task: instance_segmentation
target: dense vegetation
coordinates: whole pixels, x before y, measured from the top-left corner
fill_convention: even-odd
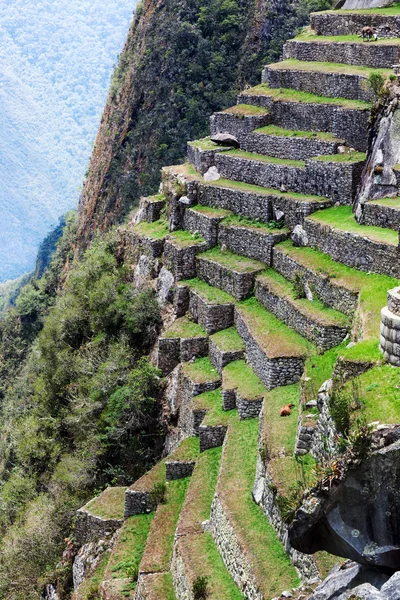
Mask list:
[[[130,281],[129,271],[118,259],[118,237],[112,232],[95,241],[82,260],[71,269],[63,291],[58,292],[64,264],[73,257],[71,245],[76,229],[76,219],[70,213],[50,266],[41,278],[34,277],[21,291],[15,303],[0,322],[1,389],[0,492],[0,597],[10,600],[37,598],[39,588],[59,560],[66,536],[70,534],[74,511],[98,489],[108,484],[129,484],[160,455],[162,436],[158,405],[159,372],[144,358],[156,337],[160,323],[159,309],[151,291],[136,291]],[[68,570],[58,575],[67,587],[70,574]],[[20,568],[20,554],[24,555],[24,569]]]
[[[105,3],[100,0],[51,0],[3,0],[0,16],[0,67],[2,91],[2,107],[0,121],[0,282],[34,269],[36,249],[40,241],[62,213],[76,205],[79,193],[105,99],[110,77],[117,55],[121,51],[136,0],[110,0]]]

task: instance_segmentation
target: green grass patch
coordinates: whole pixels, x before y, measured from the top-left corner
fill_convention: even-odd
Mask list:
[[[235,149],[230,151],[229,156],[248,160],[252,160],[272,164],[278,164],[284,166],[301,168],[305,168],[305,161],[301,160],[284,159],[270,156],[263,155],[239,150]]]
[[[222,377],[223,383],[222,385],[225,390],[235,389],[241,397],[248,400],[257,399],[265,395],[267,390],[264,385],[248,364],[243,360],[238,360],[230,363],[224,367]]]
[[[181,442],[176,450],[169,455],[166,460],[169,461],[192,461],[197,459],[199,455],[200,451],[199,444],[199,437],[188,437]]]
[[[349,9],[345,10],[341,9],[337,10],[322,11],[319,13],[313,13],[316,14],[342,14],[347,15],[352,14],[373,14],[387,16],[395,16],[400,15],[400,3],[396,3],[391,6],[387,7],[366,9],[353,10]]]
[[[163,193],[159,193],[151,196],[146,197],[146,200],[152,203],[153,202],[165,202],[166,200],[166,198],[164,194]]]
[[[150,492],[156,483],[164,483],[166,476],[165,459],[160,461],[149,471],[134,483],[134,484],[129,488],[136,491],[146,491]]]
[[[152,598],[156,598],[160,600],[176,600],[176,597],[171,573],[169,572],[167,573],[163,573],[157,574],[157,576],[152,578],[152,583],[151,590]]]
[[[224,149],[224,147],[219,145],[216,143],[211,141],[210,137],[206,137],[201,139],[189,142],[189,145],[198,149],[207,151],[208,150],[220,150]]]
[[[143,221],[133,227],[133,231],[141,236],[148,237],[153,240],[161,240],[169,235],[169,227],[167,221],[161,219],[151,223]]]
[[[174,232],[169,235],[169,239],[177,246],[182,248],[194,245],[199,245],[205,242],[204,238],[198,233],[194,234],[186,230],[179,230]]]
[[[316,353],[315,347],[301,336],[287,326],[271,313],[262,307],[254,297],[238,303],[237,308],[248,326],[252,336],[259,344],[269,358],[284,357],[305,356]]]
[[[179,516],[185,497],[190,478],[167,482],[167,492],[166,503],[159,505],[153,519],[147,541],[144,555],[140,564],[140,570],[149,573],[168,571],[172,555],[175,532]]]
[[[185,316],[177,319],[174,322],[161,336],[163,338],[185,338],[206,337],[206,333],[199,324],[196,323],[192,320]]]
[[[254,272],[264,269],[265,265],[259,261],[235,254],[228,250],[222,252],[219,247],[214,247],[198,256],[211,260],[229,269],[231,269],[240,273]]]
[[[266,233],[289,233],[289,230],[285,227],[276,227],[276,222],[266,223],[256,219],[250,219],[250,218],[238,215],[231,215],[222,220],[222,224],[228,226],[244,227],[253,229],[258,230],[262,230]]]
[[[242,339],[238,333],[235,327],[231,327],[220,331],[214,334],[210,337],[216,345],[221,351],[229,352],[235,352],[244,351],[245,347]]]
[[[392,69],[374,68],[359,66],[355,66],[337,63],[325,62],[300,61],[295,59],[288,59],[268,66],[268,69],[273,70],[281,70],[292,69],[300,71],[308,71],[326,73],[354,74],[359,76],[368,77],[370,73],[379,72],[382,76],[387,77],[393,73]]]
[[[327,36],[317,35],[310,27],[306,27],[303,31],[294,38],[297,41],[323,42],[344,43],[356,43],[361,45],[365,45],[365,42],[362,41],[358,35]],[[382,38],[373,43],[376,45],[400,45],[400,38]]]
[[[222,405],[222,401],[221,388],[217,388],[217,389],[206,392],[196,396],[192,400],[192,405],[195,410],[212,410],[216,407],[220,407]]]
[[[311,93],[294,90],[290,88],[269,88],[267,84],[261,84],[245,91],[244,94],[247,96],[256,95],[262,95],[271,97],[274,101],[280,101],[304,103],[323,104],[329,104],[341,107],[347,109],[366,110],[370,110],[371,104],[367,102],[342,98],[332,98],[323,96],[319,96]]]
[[[197,293],[209,304],[233,304],[237,301],[234,298],[224,291],[209,285],[203,281],[197,278],[196,279],[181,281],[180,284],[183,285],[188,285],[191,289]]]
[[[254,193],[262,195],[293,199],[300,202],[330,202],[327,198],[311,195],[307,195],[294,192],[281,192],[278,190],[270,188],[266,188],[247,183],[224,179],[220,179],[213,182],[207,182],[207,185],[217,187],[232,189],[250,193]]]
[[[263,443],[267,456],[271,458],[276,458],[283,448],[287,455],[293,455],[296,440],[299,411],[299,405],[300,389],[299,384],[292,384],[294,385],[282,386],[267,392],[264,404],[263,413],[263,428],[264,436]],[[280,417],[280,409],[284,406],[290,404],[296,405],[291,410],[291,414],[286,417]]]
[[[318,211],[307,217],[307,219],[329,226],[337,230],[355,234],[369,239],[374,242],[386,244],[394,246],[398,246],[398,232],[393,230],[372,226],[359,225],[355,219],[351,206],[335,206],[324,210]]]
[[[384,206],[392,208],[396,210],[400,210],[400,197],[395,197],[397,198],[384,198],[372,201],[367,204],[370,204],[375,205]]]
[[[332,377],[332,373],[338,356],[348,342],[347,341],[338,346],[333,348],[322,354],[309,357],[305,364],[305,376],[303,397],[305,401],[305,403],[310,400],[316,400],[317,398],[318,391],[323,383]]]
[[[211,217],[226,217],[232,213],[228,210],[218,208],[214,208],[203,205],[197,205],[191,209],[193,211]]]
[[[316,157],[312,157],[311,160],[339,163],[355,163],[364,162],[366,159],[366,154],[361,152],[348,152],[348,153],[328,155],[320,155]]]
[[[145,548],[146,542],[155,513],[136,515],[128,518],[124,523],[119,533],[118,539],[111,552],[105,575],[105,579],[119,578],[117,579],[129,578],[133,568],[139,567]]]
[[[236,115],[241,116],[259,116],[268,115],[269,111],[262,107],[252,105],[244,104],[239,104],[222,111],[222,112]]]
[[[124,515],[124,506],[126,485],[125,487],[109,487],[101,493],[99,497],[95,498],[87,504],[85,508],[92,514],[105,519],[123,519]]]
[[[331,142],[342,142],[344,141],[337,138],[328,132],[303,131],[299,130],[290,130],[274,125],[269,125],[256,129],[253,133],[293,138],[297,137],[311,139],[317,139],[322,141]]]
[[[183,366],[183,372],[193,381],[197,383],[215,382],[220,379],[218,372],[212,364],[208,356],[196,359],[193,363],[185,363]]]

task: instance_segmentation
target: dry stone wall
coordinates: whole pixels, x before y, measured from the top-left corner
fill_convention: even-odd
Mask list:
[[[221,375],[224,367],[231,362],[243,359],[245,353],[241,350],[237,351],[229,351],[219,348],[217,344],[210,337],[209,342],[209,353],[210,359],[213,365]]]
[[[363,14],[362,12],[344,13],[327,12],[329,13],[313,13],[310,18],[311,22],[311,28],[315,31],[317,35],[332,36],[352,35],[359,34],[364,26],[371,26],[377,31],[378,37],[400,37],[400,16],[375,13]]]
[[[209,247],[216,246],[218,234],[218,225],[222,217],[209,216],[189,207],[185,212],[183,220],[183,224],[184,228],[194,234],[197,233],[201,235],[206,241]]]
[[[210,335],[220,330],[225,329],[233,325],[234,319],[234,311],[233,304],[209,304],[198,294],[193,290],[190,291],[190,298],[189,309],[194,321],[200,324],[204,329]],[[208,352],[208,345],[207,347],[207,354]]]
[[[196,264],[198,276],[210,285],[220,288],[238,300],[243,300],[251,296],[254,285],[255,277],[255,272],[237,272],[232,269],[204,257],[198,257]]]
[[[398,230],[400,229],[400,210],[394,210],[390,207],[383,205],[366,202],[363,206],[363,216],[362,221],[364,225],[369,225]]]
[[[188,245],[183,247],[175,243],[172,239],[168,239],[165,244],[164,255],[164,263],[167,269],[172,272],[176,281],[194,278],[196,275],[196,255],[200,252],[205,251],[208,247],[207,242]]]
[[[268,124],[270,121],[269,115],[239,115],[223,112],[219,112],[211,116],[210,123],[211,136],[215,135],[219,133],[224,133],[228,132],[239,140],[240,142],[243,135],[249,133],[255,129]]]
[[[232,149],[228,147],[221,147],[217,146],[213,149],[209,149],[205,150],[189,142],[187,145],[187,157],[190,163],[195,167],[196,171],[203,175],[209,170],[209,168],[215,165],[215,155],[217,152],[226,151]]]
[[[285,231],[279,232],[270,232],[264,228],[235,225],[225,225],[221,223],[219,228],[218,237],[218,243],[220,246],[224,245],[232,251],[237,254],[262,261],[267,265],[271,265],[272,255],[272,249],[275,244],[285,240],[289,237],[289,232]]]
[[[381,350],[383,351],[385,360],[394,366],[400,367],[400,287],[392,289],[388,293],[388,306],[382,309],[381,314],[380,343]]]
[[[317,138],[297,137],[274,135],[253,132],[243,137],[240,144],[241,150],[281,158],[297,160],[303,160],[315,156],[331,154],[335,154],[339,145],[343,143],[343,140],[333,141],[325,141]]]
[[[75,532],[75,537],[78,544],[83,545],[93,541],[109,536],[122,526],[123,520],[121,519],[105,519],[91,513],[83,507],[77,511],[76,515]]]

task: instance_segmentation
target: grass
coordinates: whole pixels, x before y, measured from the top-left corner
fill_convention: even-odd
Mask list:
[[[263,230],[263,232],[273,234],[279,233],[281,234],[290,232],[286,227],[277,228],[274,222],[271,224],[263,222],[258,220],[252,219],[238,215],[232,215],[227,217],[223,220],[221,224],[227,226],[245,227],[257,230]]]
[[[366,43],[357,35],[329,36],[322,36],[318,35],[309,27],[308,27],[293,39],[297,41],[326,42],[343,43],[357,43],[361,45]],[[373,44],[384,45],[400,45],[400,38],[389,38],[387,39],[379,39]]]
[[[268,156],[239,150],[235,149],[230,151],[229,156],[249,160],[253,160],[266,163],[273,164],[278,164],[284,166],[290,166],[300,168],[304,168],[306,163],[302,160],[285,159]]]
[[[310,353],[315,353],[316,351],[313,345],[308,342],[298,334],[288,327],[271,313],[262,307],[254,297],[238,303],[237,309],[249,328],[251,335],[260,346],[269,358],[286,357],[305,356]]]
[[[222,150],[226,147],[218,145],[217,143],[211,141],[210,137],[206,137],[199,140],[191,141],[190,140],[189,145],[199,149],[207,151],[208,150]]]
[[[159,220],[151,223],[143,221],[133,227],[133,231],[138,234],[142,236],[151,238],[153,240],[160,240],[164,238],[169,235],[169,227],[167,221],[163,220]]]
[[[173,324],[162,334],[161,338],[185,338],[206,337],[206,332],[196,323],[187,317],[185,316],[175,320]]]
[[[194,397],[192,401],[192,404],[195,410],[212,410],[216,407],[220,407],[222,404],[222,400],[221,389],[219,388],[214,390],[208,391]]]
[[[393,230],[372,226],[359,225],[355,219],[351,206],[335,206],[322,211],[318,211],[307,217],[307,219],[329,226],[339,231],[351,233],[367,238],[375,242],[394,246],[398,246],[398,232]]]
[[[397,198],[384,198],[372,201],[369,202],[369,204],[379,205],[389,207],[398,210],[400,210],[400,197],[395,197]]]
[[[311,157],[311,160],[314,160],[328,162],[343,163],[347,162],[352,163],[364,162],[366,159],[366,154],[361,152],[348,152],[341,154],[324,155],[320,155],[316,157]]]
[[[202,453],[199,457],[194,468],[181,512],[177,530],[177,535],[184,535],[196,533],[200,535],[203,531],[201,523],[210,518],[211,503],[214,495],[221,461],[222,448],[213,448]]]
[[[303,396],[305,403],[310,400],[315,400],[319,389],[324,382],[332,377],[332,374],[338,355],[348,342],[348,340],[340,345],[327,351],[322,354],[313,356],[308,358],[305,364],[305,376]]]
[[[211,217],[226,217],[232,213],[229,210],[214,208],[202,205],[197,205],[194,207],[190,209],[193,211]]]
[[[234,327],[230,327],[213,334],[210,338],[221,351],[230,352],[244,351],[244,344],[242,339],[239,335],[237,331]]]
[[[130,517],[125,521],[119,533],[118,538],[111,552],[104,578],[109,579],[116,578],[120,579],[129,578],[132,567],[138,567],[144,553],[146,542],[154,516],[154,512],[149,514],[143,514]]]
[[[344,287],[359,294],[359,315],[361,323],[362,339],[376,343],[379,337],[380,321],[380,311],[387,302],[387,291],[399,284],[397,280],[388,276],[362,272],[334,261],[329,256],[311,248],[302,248],[294,247],[291,241],[281,242],[277,247],[301,265],[315,273],[322,278],[328,279],[332,284]],[[354,353],[360,342],[350,350]]]
[[[389,77],[389,75],[393,73],[392,69],[373,68],[361,66],[355,66],[343,64],[327,62],[321,62],[301,61],[294,59],[288,59],[268,66],[268,69],[273,70],[282,70],[291,69],[301,71],[307,71],[331,73],[352,74],[368,77],[370,73],[378,72],[385,77]]]
[[[322,11],[319,13],[313,13],[316,14],[330,13],[333,14],[342,14],[347,15],[352,13],[357,14],[374,14],[386,16],[395,16],[400,15],[400,3],[396,3],[391,6],[387,7],[367,9],[353,10],[348,9],[347,11],[342,9],[338,10]]]
[[[189,482],[189,478],[167,482],[167,494],[166,503],[159,505],[151,524],[150,531],[148,536],[145,551],[140,566],[140,570],[147,573],[164,572],[168,571],[172,555],[175,532],[179,516],[185,497],[186,492]]]
[[[343,141],[337,138],[328,132],[303,131],[299,130],[290,130],[274,125],[269,125],[256,129],[253,133],[293,138],[296,137],[302,138],[317,139],[322,141],[344,143]]]
[[[126,486],[124,487],[109,487],[101,493],[99,497],[95,498],[88,503],[85,508],[92,514],[100,517],[104,519],[123,519],[124,515],[124,503]]]
[[[223,384],[223,389],[230,390],[235,389],[242,398],[247,400],[258,399],[266,394],[266,389],[264,385],[257,376],[249,365],[243,360],[238,360],[230,363],[224,367],[222,376]]]
[[[146,200],[150,202],[164,202],[166,201],[166,197],[163,193],[159,193],[151,196],[146,197]]]
[[[197,459],[199,455],[200,451],[199,444],[199,437],[188,437],[181,442],[176,450],[169,455],[166,460],[169,461],[192,461]]]
[[[159,462],[149,471],[134,483],[130,488],[131,490],[140,491],[146,491],[150,492],[155,484],[165,482],[166,474],[165,464],[165,460]]]
[[[252,105],[244,104],[239,104],[222,111],[224,113],[232,114],[240,116],[263,116],[269,114],[268,110],[264,108]]]
[[[338,106],[345,109],[366,110],[370,110],[371,104],[367,102],[342,98],[332,98],[323,96],[319,96],[311,93],[299,91],[288,88],[269,88],[267,84],[261,84],[245,91],[244,95],[248,96],[257,95],[267,96],[276,101],[280,101],[304,103],[327,104]]]
[[[268,433],[264,438],[263,443],[268,455],[272,458],[276,458],[283,448],[287,455],[292,455],[294,451],[297,432],[297,427],[299,411],[299,406],[300,388],[299,384],[292,384],[294,385],[282,386],[267,392],[263,410],[263,418],[264,422],[263,431]],[[286,417],[280,417],[280,411],[281,407],[290,404],[296,405],[291,410],[291,414]]]
[[[207,182],[207,185],[217,187],[222,187],[250,193],[254,193],[262,195],[293,199],[300,202],[302,201],[307,202],[329,202],[326,198],[313,195],[306,195],[290,191],[284,193],[272,188],[266,188],[251,184],[225,179],[220,179],[213,182]]]
[[[199,245],[205,243],[205,241],[200,234],[193,234],[186,230],[180,230],[174,232],[169,235],[169,240],[173,242],[178,247],[182,248],[195,245]]]
[[[222,252],[219,247],[215,247],[199,255],[202,258],[213,261],[223,266],[241,273],[246,273],[261,271],[265,266],[263,263],[234,253],[228,250]]]
[[[188,286],[195,292],[199,294],[205,301],[206,303],[218,305],[223,304],[233,304],[236,302],[234,298],[224,291],[209,285],[201,280],[197,278],[191,280],[187,280],[179,282],[181,285]]]
[[[184,373],[193,381],[197,383],[215,382],[219,380],[220,376],[208,357],[202,357],[204,358],[199,358],[192,363],[185,363],[182,368]]]
[[[176,597],[171,573],[160,573],[152,576],[151,583],[151,587],[149,600],[176,600]]]
[[[299,312],[308,316],[322,325],[327,325],[348,326],[350,325],[348,316],[336,310],[325,305],[317,297],[310,301],[305,298],[296,298],[296,293],[294,284],[287,280],[277,272],[272,269],[268,269],[256,278],[257,280],[278,296],[283,299],[287,300],[292,306],[296,307]]]
[[[256,467],[258,428],[258,419],[250,419],[239,422],[236,415],[230,421],[228,435],[224,448],[220,475],[217,488],[218,493],[241,546],[253,569],[263,594],[269,598],[279,596],[283,590],[299,585],[299,579],[294,568],[279,541],[275,532],[259,506],[255,504],[252,498],[252,490],[254,483]]]

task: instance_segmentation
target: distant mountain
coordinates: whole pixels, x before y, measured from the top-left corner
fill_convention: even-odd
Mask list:
[[[76,205],[104,104],[112,70],[123,45],[136,0],[37,0],[3,0],[0,15],[0,282],[18,276],[34,267],[37,248],[40,242],[65,211]]]

